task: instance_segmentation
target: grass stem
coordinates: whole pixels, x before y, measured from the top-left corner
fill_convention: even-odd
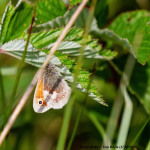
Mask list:
[[[79,72],[82,65],[82,61],[83,57],[84,49],[86,42],[87,37],[88,35],[91,24],[91,22],[95,8],[95,7],[97,0],[93,0],[92,3],[92,7],[90,9],[89,15],[87,21],[85,29],[85,34],[84,32],[82,46],[80,50],[80,55],[78,57],[77,62],[77,66],[75,71],[74,80],[73,85],[72,83],[72,88],[71,97],[66,107],[64,114],[62,126],[60,133],[60,135],[58,141],[57,148],[55,149],[60,150],[64,150],[65,146],[65,144],[67,137],[68,129],[71,116],[72,109],[75,97],[75,91],[76,83]],[[84,4],[85,7],[85,4],[89,1],[87,0],[83,0],[81,4],[80,5]]]
[[[136,141],[144,129],[147,124],[149,123],[150,119],[150,117],[149,117],[141,129],[137,134],[131,143],[130,146],[134,146],[135,141]],[[149,142],[149,146],[148,145],[146,150],[149,150],[150,150],[150,139]],[[149,149],[147,148],[149,147]],[[128,148],[128,150],[129,150],[129,149]]]
[[[1,70],[2,70],[1,59],[1,53],[0,55],[0,96],[1,94],[0,98],[1,102],[0,101],[1,107],[1,111],[3,112],[6,107],[6,100],[4,88],[3,82],[3,78]]]
[[[84,107],[81,107],[76,120],[72,135],[71,136],[67,149],[68,150],[70,150],[75,136],[79,123],[84,110]],[[94,78],[94,75],[96,71],[96,64],[94,64],[93,70],[91,76],[90,75],[90,80],[88,84],[87,91],[83,102],[83,106],[85,106],[87,100],[90,87],[92,82]]]
[[[35,12],[34,14],[31,22],[31,24],[27,40],[25,47],[25,49],[22,56],[22,59],[19,66],[15,82],[11,96],[9,104],[7,110],[6,118],[5,123],[6,123],[9,117],[12,106],[14,101],[17,90],[17,89],[19,82],[21,76],[22,70],[24,63],[26,55],[29,42],[29,41],[31,34],[33,24],[35,16]]]

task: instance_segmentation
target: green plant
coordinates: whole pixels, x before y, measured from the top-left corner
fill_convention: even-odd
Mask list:
[[[112,20],[111,24],[107,26],[108,5],[115,3],[115,0],[108,0],[104,2],[99,0],[96,6],[91,6],[89,10],[88,7],[84,8],[70,30],[68,32],[64,39],[60,44],[50,62],[58,67],[60,72],[72,88],[73,93],[75,88],[82,93],[87,94],[91,101],[94,100],[97,102],[90,102],[104,109],[110,110],[110,108],[104,107],[109,105],[113,108],[109,117],[108,113],[106,118],[102,114],[102,119],[98,117],[102,113],[98,110],[86,107],[85,103],[81,106],[82,100],[75,102],[75,106],[73,108],[73,103],[76,97],[74,93],[65,109],[63,126],[61,132],[58,142],[57,149],[64,149],[72,109],[75,112],[80,112],[77,121],[74,131],[78,130],[79,121],[82,115],[86,116],[94,125],[101,137],[99,137],[100,143],[95,140],[95,144],[99,143],[98,149],[108,146],[113,145],[117,146],[121,145],[136,146],[142,148],[145,143],[148,144],[148,136],[145,136],[144,140],[146,141],[142,146],[139,141],[142,131],[144,131],[149,120],[150,108],[150,74],[149,67],[150,63],[149,58],[150,53],[149,36],[149,12],[144,10],[136,10],[118,15],[116,19]],[[28,64],[40,68],[45,61],[51,49],[60,35],[77,8],[81,0],[71,0],[69,6],[62,1],[58,0],[41,0],[33,4],[25,1],[20,2],[14,7],[11,1],[7,4],[0,27],[0,53],[9,55],[22,60],[17,76],[11,99],[7,107],[3,80],[2,65],[0,64],[1,70],[0,74],[1,86],[0,105],[1,103],[0,126],[2,130],[5,125],[15,102],[16,92],[24,61]],[[113,90],[114,90],[119,92],[113,92],[108,87],[107,91],[117,95],[114,104],[105,102],[106,92],[103,99],[95,85],[101,88],[101,84],[109,85],[111,76],[113,79]],[[89,77],[92,65],[88,62],[99,63],[95,75],[95,79],[91,81]],[[35,19],[31,34],[29,31],[34,11],[36,12]],[[88,13],[94,8],[96,9],[92,16]],[[116,127],[119,127],[119,135],[115,134]],[[97,78],[101,79],[98,84],[93,81]],[[120,115],[121,117],[121,125],[117,123]],[[125,107],[122,114],[123,101],[125,101]],[[60,115],[53,112],[55,118]],[[86,61],[85,65],[82,65],[82,61]],[[71,147],[73,141],[72,139],[69,148]],[[106,123],[108,128],[104,129],[104,124],[106,127]],[[55,141],[52,146],[56,147]],[[76,118],[75,114],[73,113],[73,118]],[[87,5],[88,6],[92,3],[90,1]],[[101,89],[105,89],[103,85]],[[82,111],[84,107],[85,113]],[[134,124],[138,124],[137,128]],[[69,132],[73,132],[70,128]],[[78,58],[77,61],[73,58]],[[86,22],[90,19],[89,23]],[[7,143],[8,138],[6,138]]]

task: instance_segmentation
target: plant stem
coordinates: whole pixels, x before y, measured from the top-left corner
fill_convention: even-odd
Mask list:
[[[149,141],[145,150],[150,150],[150,139]]]
[[[126,140],[128,131],[131,118],[132,114],[133,106],[132,102],[128,94],[126,89],[129,84],[130,79],[132,74],[133,69],[136,61],[132,54],[133,53],[130,53],[125,66],[124,72],[122,73],[122,77],[120,83],[120,87],[119,87],[117,96],[113,106],[110,118],[108,122],[107,128],[106,131],[106,141],[105,139],[103,145],[107,145],[105,146],[111,145],[112,141],[116,128],[118,119],[121,112],[121,109],[123,105],[123,98],[125,101],[125,107],[122,119],[121,126],[119,133],[117,145],[121,145],[119,144],[125,145]],[[138,50],[142,40],[144,34],[138,34],[138,31],[134,38],[133,43],[133,47],[134,51],[136,51]],[[127,119],[128,125],[124,126],[124,124]],[[138,38],[138,44],[137,41],[137,36]]]
[[[117,96],[115,100],[112,108],[110,117],[107,124],[106,133],[106,137],[103,143],[104,146],[108,146],[111,145],[113,138],[116,128],[120,113],[121,113],[121,111],[123,104],[123,99],[122,94],[120,89],[119,88]]]
[[[82,106],[78,114],[75,124],[72,135],[71,136],[67,149],[68,150],[70,150],[75,136],[79,123],[80,120],[84,110],[84,106],[83,108]],[[94,78],[94,75],[96,71],[96,64],[94,64],[93,70],[91,76],[90,75],[90,80],[88,84],[87,91],[82,105],[85,106],[87,99],[90,87],[92,82]]]
[[[118,136],[117,141],[117,145],[125,145],[129,129],[131,118],[132,117],[133,105],[132,101],[129,96],[127,92],[127,87],[129,86],[129,82],[131,77],[134,66],[136,62],[136,60],[133,55],[133,54],[129,53],[131,54],[129,55],[125,66],[124,72],[122,76],[122,81],[120,85],[120,87],[123,97],[124,95],[125,107],[123,113],[122,119],[121,121],[121,125],[120,127]],[[133,48],[135,52],[138,51],[139,48],[141,44],[143,37],[144,34],[142,34],[137,31],[133,41]],[[138,42],[137,44],[137,40],[138,38]],[[117,148],[115,149],[117,150]],[[124,148],[122,149],[124,150]]]
[[[25,47],[25,49],[23,53],[22,59],[19,66],[18,71],[15,82],[15,85],[14,85],[10,100],[7,110],[6,118],[5,122],[7,122],[11,109],[14,101],[17,89],[19,82],[21,76],[22,70],[24,63],[26,55],[29,42],[29,41],[31,34],[33,24],[35,16],[35,12],[34,14],[31,22],[31,24],[27,40]]]
[[[98,120],[96,116],[98,115],[100,116],[101,120],[101,122],[105,124],[107,122],[108,118],[103,116],[104,115],[100,115],[99,113],[96,115],[96,112],[91,110],[90,111],[83,106],[83,105],[76,103],[77,107],[84,107],[84,113],[83,111],[84,115],[86,115],[88,117],[95,126],[97,129],[99,133],[102,137],[103,141],[106,137],[105,131],[102,125],[99,120]]]
[[[9,130],[12,125],[14,119],[15,119],[14,115],[12,118],[10,118],[7,124],[6,123],[9,117],[9,116],[11,109],[12,105],[14,101],[17,89],[19,82],[20,77],[21,75],[22,69],[24,62],[27,50],[27,48],[28,46],[31,33],[34,19],[35,15],[35,14],[34,12],[33,17],[31,23],[31,24],[28,37],[25,48],[22,58],[22,59],[20,63],[17,75],[15,82],[15,83],[11,97],[8,107],[7,111],[6,112],[5,114],[4,112],[4,126],[5,124],[7,125],[5,127],[2,132],[0,136],[0,145],[1,145],[7,134]]]
[[[126,138],[127,136],[128,129],[130,124],[130,120],[132,115],[133,105],[132,107],[132,102],[130,99],[130,98],[127,93],[126,88],[129,83],[130,78],[135,64],[135,59],[132,54],[130,54],[126,63],[126,65],[123,73],[122,76],[119,89],[118,92],[118,94],[113,106],[110,118],[108,122],[108,126],[106,130],[106,138],[103,145],[107,145],[105,146],[111,145],[112,140],[114,135],[117,124],[118,119],[121,112],[121,109],[123,105],[123,99],[125,99],[125,107],[122,119],[122,121],[119,133],[117,145],[125,145]],[[123,125],[127,124],[126,125],[126,126]],[[122,144],[123,142],[124,144]]]
[[[69,123],[71,116],[72,109],[75,97],[75,90],[77,78],[82,64],[83,55],[84,51],[84,46],[85,48],[86,41],[89,31],[91,24],[92,16],[94,12],[95,7],[93,7],[93,5],[96,5],[97,0],[93,0],[92,2],[92,7],[90,8],[89,17],[88,15],[87,25],[85,29],[85,34],[84,32],[82,46],[80,50],[80,55],[78,57],[77,62],[77,66],[75,72],[73,85],[72,83],[72,87],[71,98],[69,101],[66,107],[64,114],[62,126],[60,133],[60,135],[58,141],[57,148],[55,149],[60,150],[64,150],[66,140],[67,136],[68,129],[69,127]],[[89,0],[82,0],[84,1],[80,4],[81,6],[84,2],[84,7],[85,5],[88,1]]]
[[[125,101],[125,107],[123,113],[122,119],[121,121],[121,125],[119,131],[118,139],[117,140],[117,144],[115,145],[125,145],[126,141],[129,128],[132,115],[133,107],[132,101],[131,100],[126,90],[126,88],[124,84],[123,86],[124,90],[124,94],[125,98],[124,97]],[[117,150],[117,148],[115,149]]]
[[[3,111],[6,107],[6,100],[5,93],[4,89],[3,80],[1,69],[2,68],[1,65],[1,53],[0,56],[0,86],[1,92],[0,90],[1,95],[0,100],[1,98],[1,107],[2,113]]]
[[[141,129],[137,134],[134,139],[130,145],[131,146],[133,146],[135,142],[144,129],[147,124],[149,123],[150,119],[150,117],[149,117]],[[150,139],[149,141],[149,147],[150,149]],[[145,150],[149,150],[148,148]],[[128,150],[129,150],[129,149],[128,148]]]
[[[94,124],[97,129],[99,133],[102,137],[103,140],[105,140],[105,131],[103,127],[100,122],[99,122],[95,116],[92,112],[88,112],[87,115],[90,119],[93,124]]]

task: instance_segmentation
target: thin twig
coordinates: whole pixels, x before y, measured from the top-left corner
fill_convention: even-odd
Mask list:
[[[1,133],[0,138],[0,146],[8,133],[13,124],[23,107],[32,91],[35,85],[36,84],[39,77],[42,73],[45,67],[49,62],[53,55],[57,49],[59,45],[64,38],[71,27],[84,7],[88,1],[89,0],[83,0],[83,1],[79,6],[75,12],[72,16],[68,23],[65,27],[63,31],[55,43],[55,44],[50,51],[50,52],[46,60],[43,64],[41,68],[38,70],[31,83],[24,94],[20,101],[16,107],[13,113],[7,123],[5,127]]]

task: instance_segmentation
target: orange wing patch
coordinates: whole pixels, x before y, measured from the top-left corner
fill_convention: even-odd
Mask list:
[[[44,98],[43,89],[43,79],[39,81],[37,89],[35,95],[36,103],[38,103],[38,99],[41,99],[43,102],[42,106],[47,106],[47,104]]]

